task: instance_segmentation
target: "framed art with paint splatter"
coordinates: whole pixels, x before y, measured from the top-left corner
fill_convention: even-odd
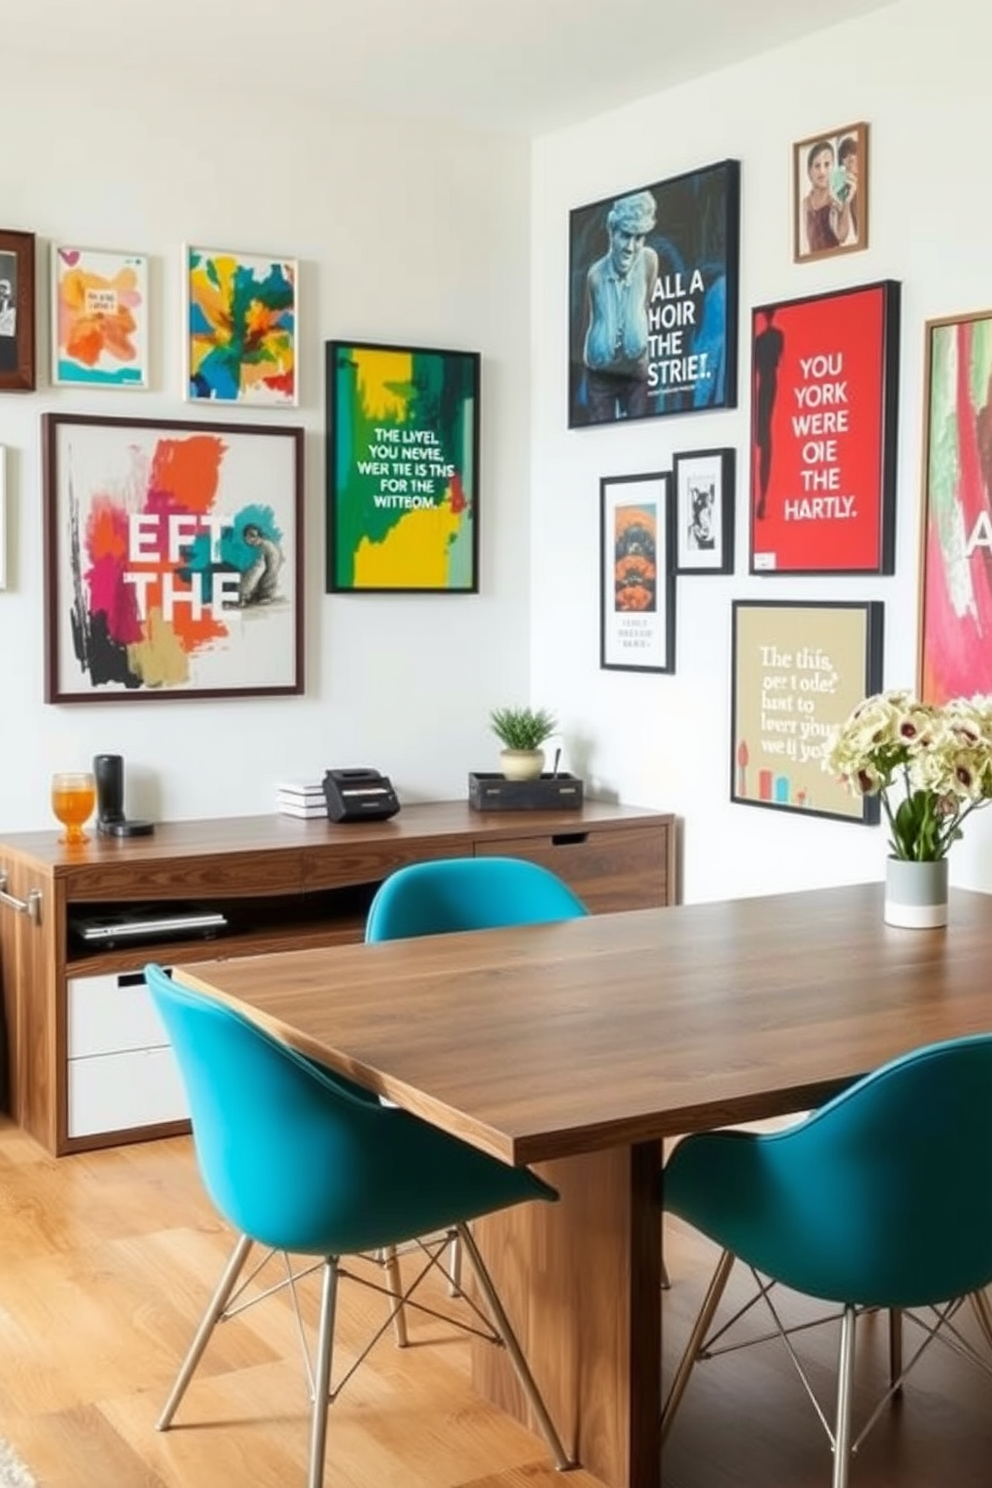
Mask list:
[[[926,378],[921,555],[921,597],[919,621],[918,686],[920,697],[939,705],[954,697],[992,693],[992,387],[992,310],[928,321],[925,333]]]
[[[57,244],[51,252],[51,284],[52,380],[54,384],[98,388],[147,388],[149,381],[149,348],[148,260],[144,255],[88,250]]]
[[[57,703],[298,694],[303,691],[303,569],[301,553],[304,433],[303,428],[45,414],[42,419],[46,587],[46,702]]]
[[[478,353],[333,341],[326,345],[327,461],[327,592],[408,592],[475,593],[478,588],[478,522],[480,357]]]
[[[291,259],[187,246],[184,257],[185,332],[185,394],[187,401],[208,401],[278,407],[298,405],[297,327],[299,322],[297,262]]]
[[[878,796],[852,797],[844,785],[823,769],[822,761],[832,732],[863,698],[879,691],[882,685],[884,606],[881,602],[820,601],[816,602],[739,600],[732,603],[731,800],[737,803],[871,824],[879,822]]]

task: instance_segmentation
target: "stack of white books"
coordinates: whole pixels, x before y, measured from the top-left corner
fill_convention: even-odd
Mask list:
[[[322,784],[309,782],[285,782],[277,785],[277,809],[279,813],[302,818],[327,818],[327,806]]]

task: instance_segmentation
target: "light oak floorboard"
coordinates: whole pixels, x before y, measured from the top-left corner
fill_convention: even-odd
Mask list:
[[[153,1426],[192,1331],[232,1240],[202,1191],[188,1139],[178,1138],[55,1160],[8,1122],[0,1125],[0,1431],[30,1465],[42,1488],[215,1488],[242,1482],[256,1488],[290,1488],[305,1481],[309,1406],[293,1320],[284,1300],[272,1299],[217,1330],[170,1433],[156,1433]],[[414,1322],[414,1347],[399,1352],[387,1334],[330,1410],[327,1488],[601,1488],[589,1473],[556,1474],[542,1441],[476,1397],[468,1381],[469,1345],[444,1323]],[[829,1451],[798,1385],[772,1344],[701,1367],[688,1392],[666,1453],[665,1488],[828,1488]],[[929,1488],[946,1481],[958,1488],[988,1488],[992,1445],[992,1381],[940,1348],[907,1386],[902,1404],[886,1412],[855,1463],[852,1488]],[[715,1255],[675,1221],[666,1223],[666,1256],[674,1284],[663,1300],[668,1374]],[[383,1299],[346,1284],[339,1308],[338,1366],[350,1363],[367,1328],[383,1317]],[[864,1325],[859,1370],[859,1406],[885,1377],[887,1339],[883,1318]],[[832,1401],[835,1338],[832,1331],[807,1335],[814,1371],[827,1401]],[[316,1291],[312,1282],[303,1290],[308,1320],[315,1315]],[[804,1305],[793,1299],[789,1313],[803,1316]]]

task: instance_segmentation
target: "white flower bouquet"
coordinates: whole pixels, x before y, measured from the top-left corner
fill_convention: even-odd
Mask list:
[[[889,827],[891,856],[901,860],[934,861],[945,858],[969,814],[992,799],[992,698],[954,699],[942,706],[923,703],[907,691],[890,691],[863,699],[829,738],[822,765],[855,795],[879,795]]]

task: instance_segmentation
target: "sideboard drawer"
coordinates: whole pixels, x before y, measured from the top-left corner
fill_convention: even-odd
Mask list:
[[[670,843],[668,829],[654,824],[640,828],[562,831],[488,841],[475,841],[476,856],[500,855],[523,858],[549,868],[572,887],[593,914],[660,906],[672,902],[672,886],[669,882]]]
[[[68,1007],[67,1052],[69,1059],[163,1046],[169,1043],[165,1028],[155,1008],[141,972],[126,972],[69,979],[67,985]]]
[[[68,1064],[68,1135],[70,1139],[106,1132],[153,1126],[187,1119],[189,1114],[183,1083],[171,1046],[70,1060]]]

